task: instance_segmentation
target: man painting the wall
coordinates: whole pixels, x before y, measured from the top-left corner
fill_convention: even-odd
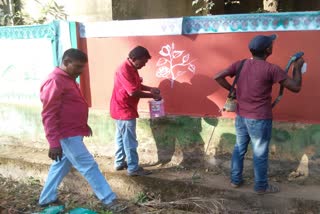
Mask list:
[[[73,165],[85,178],[89,183],[97,197],[107,209],[114,211],[122,210],[126,207],[117,202],[115,194],[100,171],[96,162],[83,143],[83,136],[92,136],[92,129],[87,125],[88,117],[88,106],[80,91],[79,87],[75,80],[83,71],[88,60],[86,54],[79,50],[75,49],[70,49],[64,52],[61,66],[54,69],[42,85],[40,92],[40,97],[43,104],[42,119],[47,139],[50,145],[49,152],[49,157],[54,161],[50,168],[46,182],[40,196],[39,203],[42,207],[58,202],[57,189],[62,180],[68,173]]]
[[[269,145],[271,137],[272,125],[272,107],[271,100],[272,84],[279,83],[284,87],[295,93],[300,92],[302,79],[301,68],[304,62],[303,57],[294,62],[293,78],[288,77],[287,73],[278,66],[265,61],[272,53],[273,45],[276,35],[265,36],[263,35],[258,35],[251,40],[249,44],[249,48],[252,55],[252,59],[247,59],[244,63],[237,82],[236,95],[237,103],[235,127],[236,129],[236,142],[232,156],[231,171],[231,187],[239,187],[243,182],[242,174],[244,157],[247,151],[248,144],[251,140],[253,151],[253,159],[255,183],[254,190],[259,194],[279,192],[279,187],[269,184],[267,175],[268,165],[268,159]],[[228,68],[215,76],[215,80],[225,89],[230,90],[231,86],[225,77],[234,77],[242,61],[237,61]]]
[[[151,87],[142,84],[142,79],[139,75],[138,70],[145,66],[145,65],[151,57],[147,49],[141,46],[138,46],[130,51],[128,59],[123,62],[117,70],[115,74],[114,86],[111,99],[110,110],[111,117],[116,120],[116,132],[115,139],[117,148],[115,154],[115,169],[120,170],[127,169],[128,175],[131,176],[142,176],[151,174],[151,171],[146,170],[139,166],[139,159],[137,149],[138,144],[136,134],[136,118],[139,117],[137,109],[138,103],[140,98],[152,98],[156,100],[161,100],[160,89]]]

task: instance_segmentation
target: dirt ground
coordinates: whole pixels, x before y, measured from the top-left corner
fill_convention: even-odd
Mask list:
[[[213,191],[206,188],[211,185],[212,180],[205,179],[209,176],[212,177],[217,174],[223,174],[227,172],[221,169],[210,169],[197,171],[183,168],[171,168],[169,173],[178,177],[185,177],[185,174],[191,174],[195,175],[193,181],[194,185],[186,185],[170,180],[158,187],[154,184],[154,192],[142,192],[138,194],[130,200],[122,200],[127,204],[128,209],[121,213],[144,214],[180,214],[184,213],[188,214],[197,213],[258,214],[280,214],[284,213],[295,214],[320,214],[320,201],[302,200],[295,199],[289,191],[281,194],[291,194],[288,199],[284,196],[259,199],[254,195],[245,192],[250,192],[249,188],[253,186],[248,182],[249,187],[245,187],[243,190],[237,189],[241,192],[226,192],[217,190]],[[30,213],[43,213],[44,209],[37,205],[38,197],[42,188],[39,181],[31,177],[27,180],[23,182],[19,182],[0,176],[0,214]],[[71,210],[79,207],[91,210],[97,213],[108,214],[113,213],[102,208],[98,199],[93,195],[81,195],[75,192],[59,190],[59,199],[64,202],[65,209],[63,213],[67,213]],[[290,183],[285,175],[286,169],[282,173],[272,174],[270,180],[280,182],[283,186]],[[300,186],[317,184],[319,180],[300,181],[296,180],[295,184]],[[214,183],[225,183],[223,176],[221,180],[216,179]],[[159,188],[168,193],[159,195]],[[253,178],[249,175],[244,178],[249,181]],[[308,197],[312,197],[314,193],[310,192]]]
[[[181,214],[210,213],[253,213],[251,214],[263,213],[261,209],[244,209],[245,206],[233,205],[229,203],[224,204],[224,200],[215,198],[195,197],[191,197],[178,200],[163,202],[152,193],[148,192],[149,193],[141,193],[130,200],[121,200],[127,205],[127,209],[120,213],[141,214]],[[30,213],[41,213],[52,214],[52,212],[45,212],[45,208],[39,207],[37,203],[42,186],[40,185],[38,180],[30,179],[26,182],[19,182],[0,176],[0,214],[7,214]],[[59,200],[65,202],[64,206],[65,206],[63,213],[67,213],[73,209],[81,207],[102,214],[112,214],[112,212],[102,208],[100,203],[94,195],[80,195],[75,193],[59,190]],[[232,205],[232,208],[225,208],[226,204]],[[235,208],[241,208],[237,212]],[[76,214],[87,214],[86,212]]]
[[[144,187],[143,191],[129,197],[124,200],[128,207],[123,213],[136,214],[171,214],[190,213],[262,214],[320,214],[320,159],[308,160],[307,164],[295,163],[274,159],[270,161],[269,172],[269,181],[278,183],[281,187],[281,192],[272,196],[258,197],[252,190],[253,183],[252,160],[245,160],[244,173],[245,186],[237,189],[232,189],[229,184],[230,158],[226,153],[211,159],[206,160],[206,164],[200,167],[195,165],[189,167],[173,165],[145,166],[153,171],[153,175],[138,179],[128,178],[125,173],[113,173],[113,180],[117,180],[122,192],[126,195],[124,184],[131,185],[140,185]],[[18,160],[24,160],[23,165],[18,162],[14,165],[15,169],[8,167],[9,171],[21,169],[27,179],[19,182],[0,175],[0,214],[28,213],[41,213],[44,209],[37,205],[39,195],[42,188],[41,182],[34,177],[39,175],[30,176],[26,174],[27,165],[33,160],[48,160],[46,151],[38,150],[31,148],[20,148],[20,153],[17,148],[2,145],[0,152],[0,165],[4,168],[10,158],[15,155]],[[74,191],[59,190],[59,200],[63,201],[65,208],[63,213],[67,213],[74,208],[85,208],[103,214],[112,214],[107,210],[103,209],[99,201],[91,192],[84,194]],[[101,157],[95,157],[100,166],[112,165],[112,160]],[[41,165],[32,163],[37,170],[31,171],[35,174]],[[101,169],[111,177],[111,169]]]
[[[0,213],[3,214],[34,213],[39,213],[43,212],[46,208],[39,207],[37,203],[38,201],[38,197],[42,188],[42,187],[37,180],[30,179],[26,182],[23,183],[11,180],[0,176]],[[113,213],[101,207],[99,200],[93,195],[89,196],[80,195],[76,193],[72,193],[63,191],[59,191],[59,200],[65,202],[65,208],[63,213],[67,213],[71,210],[75,208],[83,208],[91,210],[97,213],[108,214]],[[169,206],[166,209],[165,207],[157,208],[153,204],[149,205],[145,203],[151,199],[147,194],[141,194],[131,200],[121,200],[126,204],[128,208],[121,213],[130,213],[134,214],[149,213],[156,213],[160,214],[165,213],[182,213],[183,212]],[[185,213],[191,213],[193,212],[182,211]]]

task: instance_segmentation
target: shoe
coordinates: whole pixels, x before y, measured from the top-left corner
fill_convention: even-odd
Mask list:
[[[120,171],[128,168],[127,162],[125,160],[122,164],[116,167],[115,168],[116,171]]]
[[[57,200],[44,204],[39,204],[40,207],[57,206],[60,205],[64,205],[64,203],[58,199],[55,199]]]
[[[103,205],[103,207],[107,209],[107,210],[112,212],[113,213],[118,213],[123,211],[127,209],[127,205],[126,204],[121,202],[117,199],[114,199],[111,203]]]
[[[141,167],[139,167],[136,171],[130,172],[128,172],[128,175],[131,176],[145,176],[151,174],[152,174],[152,172],[148,170],[145,170]]]
[[[280,192],[280,188],[277,186],[269,184],[267,188],[268,189],[263,190],[259,190],[255,192],[259,195],[269,194],[272,193],[276,193]]]
[[[244,182],[242,180],[241,182],[237,184],[230,182],[230,186],[233,188],[238,188],[242,186]]]

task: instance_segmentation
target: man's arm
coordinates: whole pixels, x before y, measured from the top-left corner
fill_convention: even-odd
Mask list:
[[[152,93],[153,94],[160,94],[160,89],[159,88],[147,86],[142,84],[141,86],[141,90],[144,91],[148,91]]]
[[[155,100],[161,100],[162,98],[160,94],[160,93],[145,92],[141,90],[138,90],[134,91],[131,95],[131,96],[139,98],[153,98]]]
[[[214,80],[216,80],[220,86],[221,86],[227,90],[230,91],[231,87],[232,87],[230,83],[225,79],[229,72],[226,70],[224,70],[218,73],[214,76]]]
[[[141,90],[137,90],[132,93],[131,96],[137,97],[140,98],[152,98],[156,100],[160,100],[162,99],[160,94],[160,90],[157,88],[152,87],[144,85],[141,85]]]
[[[152,89],[152,87],[148,86],[142,84],[141,86],[141,90],[144,91],[151,91]]]
[[[293,78],[288,78],[280,82],[280,84],[289,90],[295,93],[297,93],[301,90],[302,80],[302,76],[301,69],[304,62],[304,60],[303,58],[299,58],[298,60],[294,62],[293,74]]]
[[[59,120],[59,112],[61,108],[61,98],[62,92],[57,84],[57,82],[53,80],[49,80],[41,87],[40,97],[43,104],[42,116],[42,120],[44,127],[45,133],[50,146],[48,155],[51,159],[56,161],[61,160],[62,156],[62,151],[60,143]]]

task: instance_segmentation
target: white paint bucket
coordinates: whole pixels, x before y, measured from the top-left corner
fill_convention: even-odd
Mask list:
[[[150,114],[150,118],[156,118],[165,116],[164,105],[164,101],[163,99],[159,101],[151,100],[149,102],[149,108]]]

